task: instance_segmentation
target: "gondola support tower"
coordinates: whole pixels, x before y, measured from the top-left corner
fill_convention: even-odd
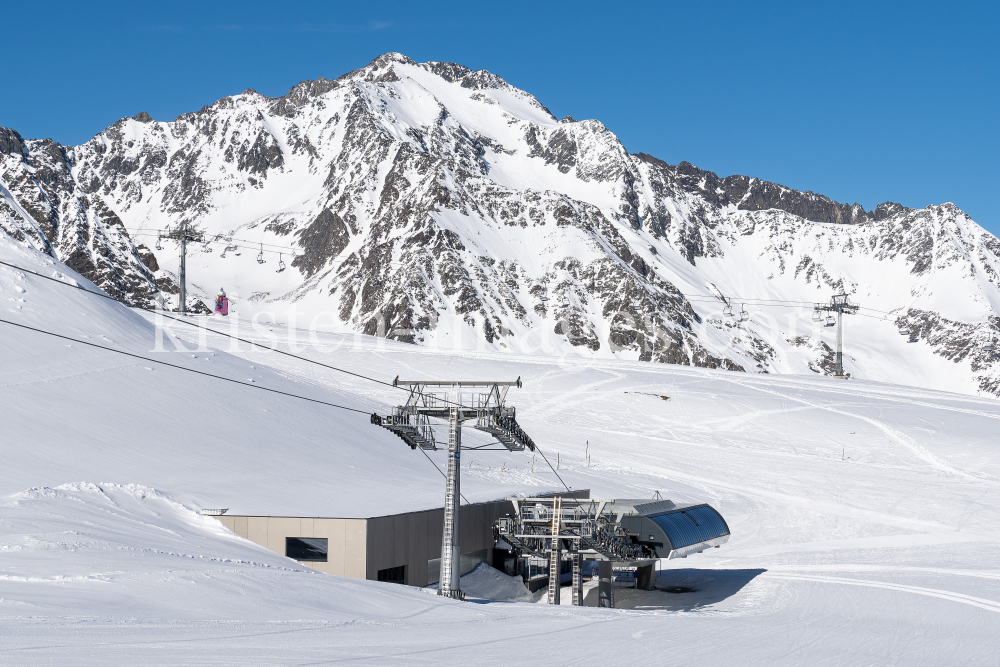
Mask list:
[[[462,424],[469,421],[473,428],[490,434],[509,451],[535,450],[535,444],[516,422],[515,408],[505,403],[509,387],[522,387],[520,377],[515,381],[401,381],[397,376],[392,385],[408,389],[409,395],[407,401],[386,414],[372,413],[370,423],[383,427],[395,434],[413,449],[438,450],[438,444],[428,420],[434,418],[448,421],[446,485],[440,571],[438,594],[450,598],[465,599],[460,587],[461,565],[460,520],[460,467]]]
[[[835,377],[842,379],[847,379],[843,366],[843,318],[845,314],[856,314],[860,306],[850,303],[847,294],[843,293],[832,297],[829,303],[823,304],[815,304],[814,311],[818,313],[825,312],[838,314],[837,323],[838,328],[837,333],[837,345],[835,361]]]

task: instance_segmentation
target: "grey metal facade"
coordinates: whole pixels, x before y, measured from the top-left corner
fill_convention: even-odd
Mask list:
[[[440,566],[444,513],[443,507],[429,510],[366,518],[294,517],[222,515],[214,517],[235,533],[283,555],[287,538],[325,538],[328,542],[328,560],[324,562],[307,561],[302,564],[319,571],[340,576],[377,580],[379,572],[404,567],[403,583],[414,586],[426,586],[434,582],[433,575]],[[459,512],[461,543],[461,573],[465,574],[481,561],[491,565],[495,542],[493,527],[497,519],[512,513],[513,507],[508,500],[462,505]],[[589,489],[572,493],[577,497],[589,498]]]

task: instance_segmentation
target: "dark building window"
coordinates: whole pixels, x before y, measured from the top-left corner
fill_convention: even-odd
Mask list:
[[[377,571],[377,580],[383,582],[405,584],[405,566],[400,566]]]
[[[299,561],[327,562],[328,546],[328,538],[316,538],[286,537],[286,556]]]

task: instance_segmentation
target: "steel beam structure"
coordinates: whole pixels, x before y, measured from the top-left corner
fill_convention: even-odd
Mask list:
[[[446,419],[449,425],[448,454],[440,578],[438,595],[464,600],[460,585],[460,570],[461,547],[459,518],[460,488],[461,433],[463,422],[473,422],[472,428],[488,433],[510,451],[535,450],[535,444],[517,423],[514,408],[505,405],[508,388],[523,386],[519,378],[515,381],[400,381],[397,376],[393,385],[409,389],[407,401],[387,414],[372,413],[371,423],[385,428],[399,437],[412,449],[437,450],[438,444],[428,420],[432,418]]]
[[[582,559],[579,553],[574,552],[571,554],[572,570],[572,604],[575,606],[583,606],[582,567]]]
[[[599,606],[613,606],[613,592],[610,584],[614,567],[637,568],[637,587],[649,590],[654,586],[656,560],[686,557],[723,544],[729,540],[729,527],[714,509],[705,504],[678,504],[666,499],[611,499],[603,500],[565,496],[547,496],[531,498],[507,498],[514,508],[513,515],[499,518],[494,525],[494,534],[498,541],[502,539],[519,558],[548,560],[549,564],[549,603],[559,604],[560,563],[566,559],[573,563],[573,604],[582,604],[581,560],[598,560],[600,571]]]
[[[837,347],[835,361],[835,377],[845,379],[847,377],[844,371],[843,364],[843,318],[845,314],[856,314],[860,306],[849,303],[848,294],[839,294],[833,296],[828,304],[815,304],[814,311],[819,312],[838,313],[838,322]]]
[[[561,580],[561,546],[562,542],[560,538],[562,513],[561,508],[561,498],[557,497],[554,502],[554,506],[552,514],[551,535],[549,558],[549,569],[548,604],[560,605]]]
[[[179,241],[179,280],[180,284],[179,305],[179,312],[186,313],[186,246],[187,242],[203,242],[204,238],[201,233],[191,229],[186,221],[181,223],[179,227],[167,231],[160,237]]]
[[[611,561],[599,561],[598,570],[599,582],[598,591],[599,595],[598,602],[599,607],[614,608],[614,584],[613,565]]]
[[[454,407],[450,409],[447,472],[442,543],[439,593],[444,596],[463,599],[460,587],[461,566],[460,513],[460,463],[461,441],[461,423],[458,418],[459,409]]]

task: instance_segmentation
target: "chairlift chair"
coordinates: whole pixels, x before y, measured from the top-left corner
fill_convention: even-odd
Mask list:
[[[260,264],[266,263],[264,258],[263,255],[262,243],[261,245],[261,249],[257,257],[257,262]]]
[[[836,321],[834,317],[832,315],[828,315],[825,321],[824,326],[831,327],[836,325]]]
[[[823,317],[819,311],[814,310],[812,314],[812,320],[815,322],[821,322],[823,319]]]
[[[919,341],[918,333],[914,331],[910,333],[910,336],[907,342],[910,343],[914,343]]]
[[[279,264],[277,269],[276,272],[277,273],[283,272],[286,268],[284,261],[283,263],[282,255],[283,254],[279,253]]]
[[[739,321],[742,322],[749,320],[749,313],[745,309],[745,304],[741,306],[741,311],[739,315]]]
[[[899,330],[899,334],[904,336],[908,336],[910,333],[909,329],[905,326],[900,326],[898,332]]]
[[[731,317],[735,315],[732,308],[730,304],[727,303],[724,308],[723,313],[723,315],[727,317]]]
[[[155,246],[156,250],[163,250],[161,243],[161,237],[159,236],[158,235],[157,240]]]

